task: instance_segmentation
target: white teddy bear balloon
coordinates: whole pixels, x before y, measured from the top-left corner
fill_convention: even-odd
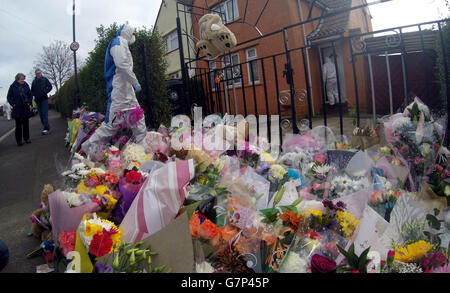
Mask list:
[[[202,17],[199,21],[200,31],[201,40],[197,43],[197,47],[201,49],[205,54],[209,60],[215,59],[218,56],[225,51],[233,49],[236,46],[237,42],[235,35],[223,24],[220,16],[215,14],[207,14]]]

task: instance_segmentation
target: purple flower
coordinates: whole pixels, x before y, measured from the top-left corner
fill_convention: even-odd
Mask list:
[[[262,175],[263,174],[269,169],[270,169],[271,165],[269,164],[264,164],[258,172],[258,174]]]
[[[113,273],[113,269],[112,266],[108,265],[104,265],[100,263],[96,263],[95,266],[95,272],[98,273]]]
[[[440,252],[436,252],[426,256],[424,260],[421,262],[421,266],[424,270],[442,266],[446,265],[447,261],[447,257],[443,254]]]

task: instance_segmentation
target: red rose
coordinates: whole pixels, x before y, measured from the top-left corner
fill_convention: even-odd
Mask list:
[[[133,170],[126,173],[126,181],[129,183],[136,184],[141,184],[142,174],[138,172]]]
[[[113,242],[111,239],[107,234],[105,229],[103,229],[103,233],[101,234],[95,234],[92,239],[90,246],[90,252],[97,257],[101,257],[109,253],[113,244]]]
[[[311,269],[312,273],[331,273],[335,271],[336,267],[336,262],[325,257],[317,254],[316,254],[312,256],[311,261]]]

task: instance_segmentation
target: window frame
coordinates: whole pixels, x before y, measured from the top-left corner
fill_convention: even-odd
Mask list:
[[[239,52],[233,52],[235,53],[231,53],[231,64],[228,64],[225,59],[226,58],[230,58],[230,54],[225,55],[223,59],[223,63],[224,67],[231,65],[231,68],[227,69],[225,74],[226,74],[228,80],[228,71],[229,73],[231,69],[231,74],[233,74],[233,69],[236,68],[241,69],[239,68],[240,60]],[[242,81],[241,77],[236,77],[238,78],[233,78],[233,80],[231,81],[227,81],[227,86],[228,88],[232,88],[234,83],[235,88],[236,87],[238,87],[242,85]],[[233,58],[236,57],[237,57],[237,63],[233,62]]]
[[[255,78],[254,80],[254,84],[260,84],[261,80],[260,72],[258,62],[258,56],[256,47],[254,47],[246,49],[247,68],[248,72],[248,81],[251,86],[253,84],[251,76],[252,70],[251,72],[250,66],[252,66],[253,61],[256,61],[256,64],[257,72],[253,72],[253,75],[257,74],[258,79]],[[254,50],[255,54],[255,56],[251,57],[249,57],[249,51],[252,51],[250,50]]]
[[[235,21],[240,18],[239,17],[239,12],[238,1],[236,0],[228,0],[218,4],[212,8],[212,13],[220,15],[224,24],[227,24]],[[232,11],[234,6],[234,14],[230,15],[229,14],[228,7],[228,3],[234,3],[234,5],[232,4],[231,9]],[[225,19],[222,18],[223,14],[225,18]],[[217,13],[218,10],[221,14]],[[234,18],[231,17],[235,16],[234,17]]]
[[[177,30],[174,30],[166,35],[165,38],[166,47],[166,51],[165,53],[167,54],[171,52],[179,49],[178,33]],[[177,44],[176,48],[170,48],[169,50],[169,43],[171,44],[172,40],[173,42],[175,39]]]

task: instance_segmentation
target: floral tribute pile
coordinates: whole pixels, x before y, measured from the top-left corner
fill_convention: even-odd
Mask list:
[[[74,138],[71,148],[74,152],[70,169],[62,173],[65,179],[64,188],[50,195],[50,211],[57,255],[68,255],[75,250],[85,256],[84,272],[162,272],[165,266],[154,269],[147,267],[152,264],[151,256],[157,253],[143,247],[143,239],[165,229],[172,222],[186,214],[193,251],[181,252],[194,258],[191,272],[214,273],[450,273],[449,254],[450,226],[449,206],[450,192],[448,151],[443,145],[445,119],[435,120],[426,106],[417,98],[404,112],[383,118],[375,128],[355,129],[354,135],[374,137],[374,145],[360,143],[355,147],[345,141],[320,135],[323,127],[287,137],[278,156],[263,139],[246,133],[244,142],[236,138],[242,133],[237,123],[229,123],[229,117],[219,118],[209,128],[172,127],[150,132],[142,142],[136,144],[125,127],[110,141],[97,146],[87,154],[81,152]],[[74,137],[74,132],[91,132],[93,123],[99,115],[85,112],[78,119],[80,129],[70,128],[68,137]],[[227,135],[215,137],[214,145],[228,146],[221,149],[211,147],[211,137],[218,132]],[[178,235],[170,235],[166,243],[176,243]],[[106,256],[111,258],[110,265],[99,261]],[[65,209],[64,217],[57,212],[59,207]],[[201,145],[193,138],[204,138]],[[73,271],[68,265],[65,271]]]

